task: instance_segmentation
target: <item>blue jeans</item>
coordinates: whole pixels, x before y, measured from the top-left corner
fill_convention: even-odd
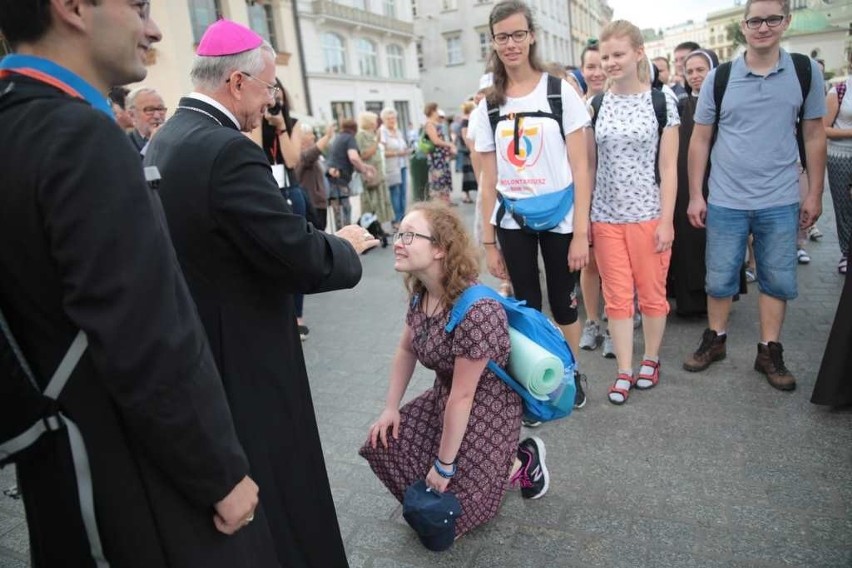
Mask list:
[[[762,293],[780,300],[791,300],[797,297],[797,237],[799,221],[799,203],[756,210],[738,210],[708,204],[706,223],[707,230],[706,259],[707,274],[705,288],[708,296],[715,298],[730,298],[739,291],[740,271],[744,260],[749,234],[753,234],[758,286]]]
[[[394,210],[394,216],[393,223],[400,223],[404,215],[406,202],[403,183],[389,186],[390,199]]]

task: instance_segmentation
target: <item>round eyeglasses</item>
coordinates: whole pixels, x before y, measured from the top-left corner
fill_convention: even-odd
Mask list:
[[[766,23],[767,27],[772,28],[778,27],[784,20],[786,16],[778,15],[773,15],[765,18],[756,17],[745,20],[746,27],[751,30],[757,30],[761,27],[763,23]]]
[[[394,244],[400,241],[406,246],[411,245],[415,237],[422,238],[434,243],[435,242],[435,238],[431,236],[418,233],[416,232],[409,231],[405,232],[398,232],[393,234],[393,242]]]
[[[517,30],[510,33],[499,33],[492,36],[495,43],[502,45],[507,44],[510,38],[516,43],[520,43],[524,41],[528,36],[530,32],[529,30]]]
[[[269,83],[244,71],[238,71],[243,75],[249,79],[256,81],[260,83],[265,86],[267,92],[270,97],[274,98],[282,91],[277,85]],[[230,78],[226,80],[226,83],[230,82]]]

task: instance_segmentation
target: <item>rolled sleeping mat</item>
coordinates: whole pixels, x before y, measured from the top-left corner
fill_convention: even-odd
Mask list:
[[[509,332],[511,347],[511,353],[508,364],[508,373],[522,385],[537,399],[543,401],[548,400],[548,396],[561,386],[565,372],[564,365],[561,359],[546,350],[516,330],[510,327]]]

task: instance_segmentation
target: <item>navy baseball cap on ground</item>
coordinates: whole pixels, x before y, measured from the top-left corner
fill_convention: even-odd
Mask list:
[[[434,551],[444,551],[451,547],[455,538],[455,521],[462,513],[460,503],[453,493],[449,492],[441,493],[426,487],[425,481],[421,480],[414,483],[406,489],[403,502],[403,516],[409,524],[417,533],[423,545],[428,549]]]

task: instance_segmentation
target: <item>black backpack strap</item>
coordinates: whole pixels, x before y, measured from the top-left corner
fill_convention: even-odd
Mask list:
[[[730,76],[732,65],[731,61],[720,64],[717,68],[714,83],[715,120],[714,124],[717,131],[720,120],[721,106]]]
[[[548,74],[547,93],[547,97],[551,112],[554,118],[558,123],[562,140],[566,139],[563,124],[563,110],[561,94],[562,80],[558,77]]]
[[[809,57],[805,55],[797,53],[791,53],[796,73],[800,86],[802,94],[802,104],[799,109],[796,131],[796,136],[801,165],[806,169],[807,165],[805,148],[802,128],[802,124],[804,113],[805,103],[811,87],[811,61]]]
[[[658,125],[658,133],[661,138],[664,130],[667,125],[667,104],[666,95],[660,90],[652,89],[651,92],[653,106]]]
[[[496,130],[499,123],[501,119],[499,112],[499,106],[495,105],[491,102],[487,100],[486,104],[487,112],[493,135],[496,139]]]
[[[659,161],[660,147],[664,130],[667,125],[667,104],[666,95],[660,90],[651,88],[651,93],[652,103],[658,126],[658,143],[655,161],[655,179],[658,186],[660,182]]]
[[[603,100],[604,94],[600,93],[593,97],[590,103],[593,111],[593,115],[591,121],[592,128],[594,129],[596,125],[597,119],[599,115]]]

